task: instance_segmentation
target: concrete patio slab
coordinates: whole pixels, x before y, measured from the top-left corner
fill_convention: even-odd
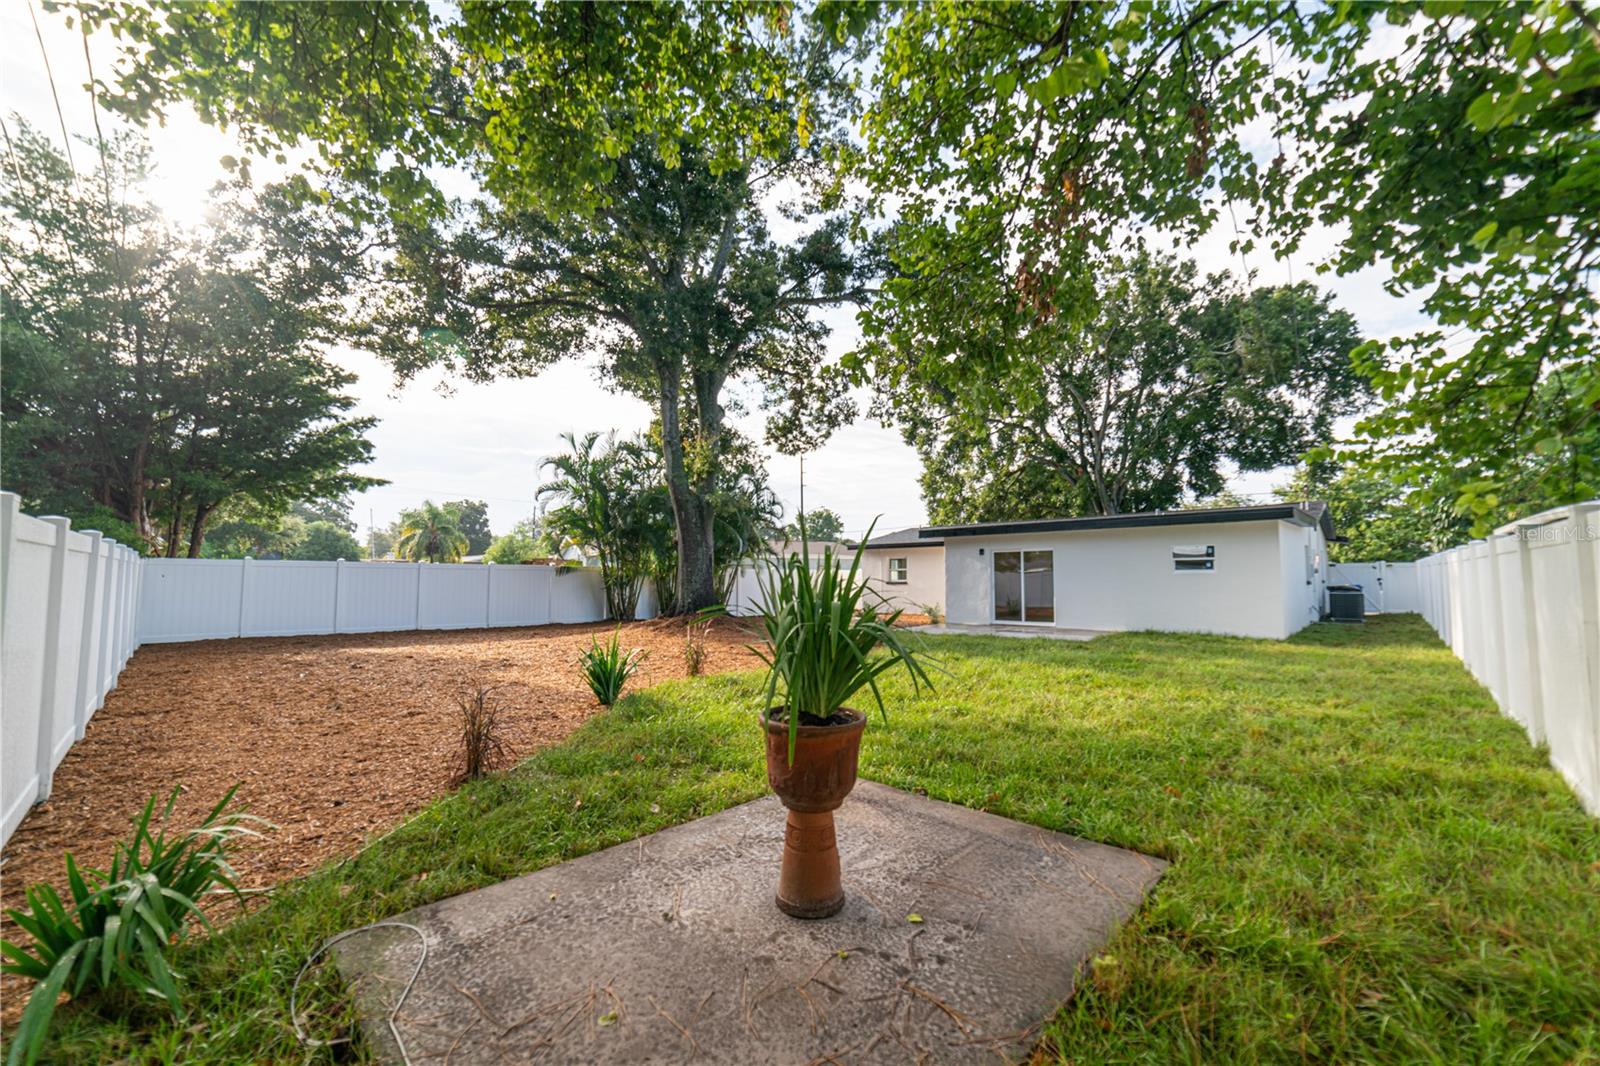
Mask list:
[[[986,1063],[1025,1059],[1040,1027],[1069,996],[1085,962],[1138,906],[1167,865],[1160,860],[862,781],[837,816],[848,903],[833,919],[809,922],[784,916],[772,903],[785,815],[775,798],[767,798],[399,916],[422,932],[428,951],[405,929],[379,929],[352,936],[336,948],[339,968],[354,987],[370,1043],[383,1061],[403,1061],[387,1021],[413,971],[418,980],[393,1021],[411,1063],[716,1063],[737,1064]]]
[[[997,624],[985,625],[940,623],[909,627],[912,631],[933,635],[965,635],[1044,639],[1083,642],[1107,635],[1109,631],[1102,631],[1057,627],[1040,624],[1032,625],[1011,625]]]

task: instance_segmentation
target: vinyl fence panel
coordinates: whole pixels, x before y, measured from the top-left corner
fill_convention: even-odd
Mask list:
[[[555,569],[547,566],[493,565],[485,567],[490,572],[488,598],[489,606],[488,623],[491,627],[536,625],[550,622],[553,587],[555,583]]]
[[[138,633],[144,642],[173,642],[234,637],[240,636],[244,566],[238,560],[183,560],[147,559],[143,561],[144,587],[139,603]]]
[[[240,559],[240,587],[239,636],[248,637],[329,634],[335,632],[338,590],[337,563],[329,561],[284,561],[268,563]]]
[[[7,839],[33,804],[50,797],[55,767],[85,730],[137,643],[131,624],[138,563],[135,553],[94,531],[73,531],[67,518],[38,518],[21,513],[16,494],[0,493],[0,843]]]
[[[416,564],[421,567],[417,629],[436,629],[485,628],[488,624],[488,583],[491,567],[483,564]]]
[[[337,631],[342,633],[391,631],[417,629],[420,574],[423,564],[348,564],[336,574],[340,581]]]

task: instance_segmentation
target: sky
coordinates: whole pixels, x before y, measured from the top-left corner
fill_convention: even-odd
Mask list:
[[[542,458],[562,450],[561,433],[616,429],[625,434],[646,428],[650,409],[641,401],[605,390],[592,363],[565,362],[533,378],[481,384],[423,376],[399,388],[380,359],[342,347],[329,352],[332,359],[357,375],[355,413],[376,416],[373,462],[361,471],[390,483],[354,496],[354,515],[364,538],[370,521],[381,528],[423,499],[482,499],[488,503],[491,526],[498,534],[534,511]],[[927,518],[917,483],[921,464],[897,431],[866,416],[869,396],[858,394],[861,416],[803,459],[806,506],[831,508],[842,516],[847,533],[857,535],[875,520],[879,532],[920,524]],[[93,114],[82,35],[64,24],[64,13],[45,13],[34,0],[11,0],[0,7],[0,111],[9,123],[14,112],[60,144],[62,123],[73,137],[94,135]],[[1344,277],[1315,275],[1314,264],[1338,241],[1337,231],[1317,230],[1292,261],[1276,261],[1263,249],[1249,254],[1244,263],[1260,285],[1313,279],[1356,317],[1368,337],[1389,338],[1424,326],[1419,297],[1396,299],[1382,289],[1387,271],[1377,267]],[[150,193],[175,221],[192,224],[200,219],[210,187],[224,175],[220,157],[242,151],[231,136],[203,123],[185,106],[174,106],[165,126],[147,130],[157,163]],[[1241,271],[1240,257],[1228,251],[1233,228],[1222,224],[1192,248],[1180,249],[1207,270]],[[768,451],[769,481],[791,516],[800,502],[801,460]],[[860,337],[852,312],[828,312],[830,358],[850,350]],[[1232,491],[1264,498],[1289,475],[1282,470],[1236,474],[1229,480]],[[89,39],[90,61],[103,79],[112,68],[113,44],[103,33]],[[735,421],[741,430],[758,441],[763,433],[758,410]],[[92,165],[93,147],[75,139],[71,146],[80,171]],[[275,177],[270,165],[253,163],[257,181]],[[99,119],[108,130],[117,121],[102,111]]]

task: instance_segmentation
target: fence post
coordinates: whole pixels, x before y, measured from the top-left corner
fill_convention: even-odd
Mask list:
[[[247,556],[241,560],[240,573],[240,585],[238,615],[235,635],[242,638],[245,634],[246,601],[247,597],[249,567],[253,560]]]
[[[142,592],[144,569],[144,560],[142,555],[135,550],[130,561],[134,577],[134,584],[130,626],[132,647],[135,651],[143,644],[139,630],[140,608],[142,604]]]
[[[345,561],[341,556],[336,562],[333,601],[333,617],[330,632],[335,634],[339,633],[339,615],[344,575]]]
[[[126,604],[123,618],[124,622],[123,664],[130,660],[135,649],[135,641],[137,589],[139,570],[139,555],[131,548],[127,548]]]
[[[127,642],[126,635],[128,606],[128,549],[124,548],[121,558],[121,566],[118,572],[117,602],[118,608],[114,633],[114,656],[116,664],[116,670],[119,674],[127,659]]]
[[[486,568],[485,593],[484,607],[485,605],[484,626],[485,630],[490,627],[492,618],[491,610],[492,600],[492,587],[495,563],[487,562],[483,564]]]
[[[0,551],[4,552],[0,559],[0,617],[3,617],[3,606],[6,602],[6,592],[9,587],[9,572],[14,550],[13,536],[15,524],[14,520],[19,510],[20,500],[17,494],[9,492],[0,492]]]
[[[85,582],[83,615],[80,632],[80,650],[74,704],[74,732],[76,741],[84,737],[94,697],[91,691],[92,679],[97,679],[98,660],[102,650],[96,638],[96,610],[102,573],[100,554],[103,535],[100,531],[86,531],[90,544]]]
[[[53,781],[57,698],[65,569],[70,519],[59,516],[48,516],[41,519],[55,529],[55,539],[51,551],[47,589],[45,633],[42,655],[41,693],[36,754],[38,782],[36,801],[40,803],[49,798]]]
[[[1486,616],[1484,629],[1485,641],[1495,646],[1486,650],[1486,667],[1494,677],[1494,683],[1489,686],[1503,713],[1510,713],[1512,700],[1510,691],[1508,650],[1504,632],[1505,606],[1495,536],[1492,532],[1485,539],[1490,611]]]
[[[1571,548],[1576,554],[1576,573],[1579,579],[1581,646],[1584,650],[1587,688],[1586,708],[1589,718],[1589,735],[1592,746],[1592,764],[1600,773],[1600,574],[1596,570],[1594,554],[1587,539],[1587,514],[1596,509],[1594,505],[1577,504],[1568,509]],[[1600,780],[1587,783],[1592,792],[1590,798],[1591,803],[1600,804]]]
[[[1522,591],[1522,608],[1525,645],[1530,677],[1529,687],[1530,703],[1529,712],[1531,741],[1537,745],[1547,740],[1544,717],[1542,682],[1534,578],[1532,558],[1533,542],[1525,531],[1534,527],[1518,525],[1515,532]]]
[[[115,582],[119,565],[118,544],[113,538],[104,538],[105,561],[106,579],[102,582],[99,645],[100,651],[97,657],[98,677],[96,710],[103,706],[104,698],[111,688],[115,670],[111,649],[112,626],[116,609]]]
[[[420,630],[420,609],[422,594],[422,568],[425,564],[418,562],[414,564],[416,581],[413,629]]]

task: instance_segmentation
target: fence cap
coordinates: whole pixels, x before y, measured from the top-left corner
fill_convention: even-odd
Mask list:
[[[1577,515],[1600,510],[1600,498],[1551,509],[1504,524],[1493,531],[1495,535],[1514,535],[1518,529],[1548,525],[1567,520]]]

